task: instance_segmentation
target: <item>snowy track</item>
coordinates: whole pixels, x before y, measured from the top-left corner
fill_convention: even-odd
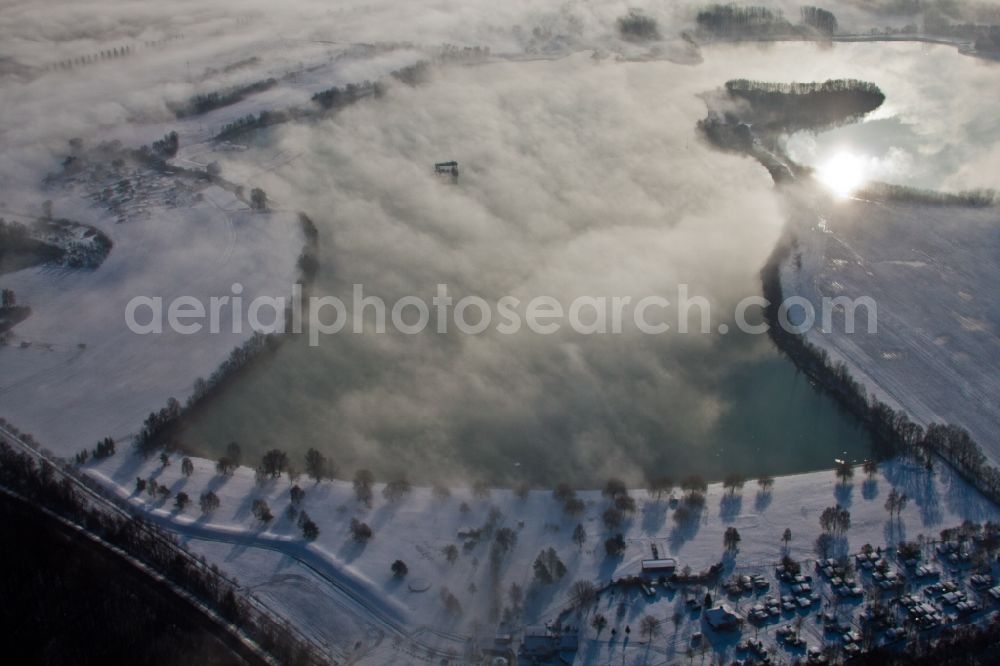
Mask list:
[[[186,538],[217,542],[276,551],[291,558],[320,577],[343,595],[348,603],[388,633],[406,636],[406,611],[397,604],[379,597],[365,582],[353,576],[318,547],[293,538],[190,520],[179,520],[160,510],[143,512],[143,517],[161,527]],[[129,500],[128,492],[102,473],[91,471],[90,475],[114,490],[119,497]]]

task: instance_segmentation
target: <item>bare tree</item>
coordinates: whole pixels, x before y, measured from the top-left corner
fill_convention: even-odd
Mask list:
[[[577,544],[582,551],[582,546],[585,542],[587,537],[586,531],[582,524],[578,523],[574,529],[572,537],[573,541]]]
[[[213,491],[208,491],[200,496],[200,507],[202,512],[206,514],[211,513],[219,507],[220,503],[218,496]]]
[[[580,516],[585,510],[586,506],[583,500],[576,497],[572,497],[566,501],[563,508],[566,514],[570,516]]]
[[[730,494],[735,494],[735,490],[742,490],[745,483],[745,477],[738,473],[733,473],[726,476],[723,482],[723,487],[729,490]]]
[[[867,476],[870,481],[878,471],[878,462],[872,459],[864,460],[863,466],[863,470]]]
[[[353,483],[355,494],[358,501],[363,503],[367,506],[371,506],[372,494],[372,486],[374,483],[374,475],[368,469],[361,469],[356,472],[354,476]]]
[[[305,462],[306,474],[317,483],[327,478],[333,478],[334,474],[334,469],[332,464],[321,452],[314,448],[310,448],[305,455]]]
[[[372,537],[373,533],[369,525],[352,517],[350,525],[351,534],[354,541],[361,543],[365,542]]]
[[[692,475],[684,478],[681,482],[680,487],[691,497],[696,493],[704,493],[707,489],[707,484],[703,478],[699,475]]]
[[[252,505],[252,513],[259,521],[265,523],[269,522],[274,518],[266,501],[262,499],[254,499]]]
[[[260,468],[262,473],[273,478],[277,478],[284,472],[288,465],[288,459],[287,454],[278,449],[272,449],[263,454]]]
[[[737,529],[730,525],[725,531],[724,536],[724,545],[727,551],[734,552],[738,547],[741,537]]]
[[[570,595],[573,600],[573,603],[577,608],[582,609],[591,605],[597,600],[597,592],[593,583],[587,580],[578,580],[572,584],[570,591]]]
[[[383,489],[383,496],[387,501],[394,502],[400,500],[404,496],[411,491],[411,484],[404,478],[400,478],[388,482]]]
[[[611,478],[606,483],[602,491],[602,495],[608,498],[613,499],[621,495],[627,495],[627,489],[626,484],[622,480],[615,478]]]
[[[652,478],[649,482],[649,490],[658,501],[664,493],[668,493],[673,489],[673,480],[668,476],[661,476],[663,475]]]
[[[621,526],[624,518],[623,512],[619,509],[613,506],[607,508],[602,515],[602,519],[607,529],[612,530],[616,529]]]
[[[645,615],[640,622],[641,633],[646,636],[648,641],[651,641],[653,637],[659,633],[661,624],[659,619],[651,615]]]
[[[848,481],[852,479],[854,474],[854,467],[846,460],[838,463],[835,473],[841,484],[846,485]]]
[[[884,506],[888,513],[890,514],[890,519],[895,513],[897,520],[900,515],[902,510],[904,510],[908,502],[908,497],[894,488],[891,489]]]

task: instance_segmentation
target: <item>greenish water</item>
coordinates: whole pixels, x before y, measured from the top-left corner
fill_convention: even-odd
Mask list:
[[[525,481],[543,487],[562,481],[595,488],[612,474],[640,484],[645,477],[665,474],[675,479],[694,473],[716,480],[733,471],[752,477],[763,474],[777,475],[832,468],[835,457],[861,461],[872,454],[871,439],[863,427],[811,384],[765,337],[743,342],[757,348],[752,359],[728,361],[724,369],[712,369],[713,400],[721,407],[709,424],[691,424],[697,418],[681,404],[658,403],[641,380],[635,382],[633,411],[616,415],[600,413],[608,406],[600,395],[567,397],[559,404],[538,405],[539,414],[528,410],[514,418],[485,413],[419,418],[372,422],[361,440],[345,414],[361,389],[390,381],[394,373],[372,358],[367,372],[362,352],[344,357],[322,352],[294,339],[219,398],[191,425],[185,441],[210,455],[220,455],[227,441],[239,441],[248,460],[257,460],[264,450],[278,446],[300,464],[307,448],[318,447],[334,459],[344,476],[359,468],[371,468],[380,479],[404,474],[417,483],[486,481],[507,486]],[[603,435],[595,440],[580,431],[580,423],[605,423]],[[692,392],[702,397],[702,390],[692,384]],[[573,413],[578,409],[591,412],[583,416]],[[387,402],[399,399],[387,393]]]

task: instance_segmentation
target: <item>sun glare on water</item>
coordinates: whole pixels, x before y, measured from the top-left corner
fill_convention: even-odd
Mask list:
[[[833,156],[818,168],[817,173],[818,179],[838,196],[845,198],[851,196],[866,180],[866,161],[862,158],[851,153],[842,151]]]

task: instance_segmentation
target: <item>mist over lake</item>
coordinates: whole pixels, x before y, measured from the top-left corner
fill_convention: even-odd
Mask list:
[[[438,284],[446,284],[455,300],[470,294],[493,302],[508,294],[525,301],[543,293],[567,304],[578,296],[674,296],[680,283],[712,304],[712,334],[645,335],[629,325],[618,335],[500,333],[348,334],[325,336],[317,348],[296,337],[244,376],[197,416],[184,437],[188,446],[217,453],[231,440],[254,453],[277,446],[296,454],[316,446],[346,469],[369,468],[381,475],[405,474],[418,481],[481,479],[499,483],[568,481],[590,486],[613,474],[638,482],[652,474],[775,474],[829,467],[835,458],[862,459],[872,454],[868,436],[780,356],[766,336],[716,333],[718,324],[730,324],[737,302],[760,292],[760,272],[782,234],[786,211],[767,174],[755,161],[717,152],[700,139],[694,126],[706,113],[701,95],[718,87],[732,71],[757,79],[810,80],[829,75],[864,78],[875,73],[821,50],[808,64],[790,54],[815,47],[727,48],[697,67],[668,63],[612,63],[579,56],[552,61],[438,69],[423,86],[393,85],[383,97],[355,105],[326,122],[282,128],[260,138],[253,161],[280,162],[264,182],[276,199],[310,212],[320,231],[320,270],[314,292],[351,302],[353,284],[389,303],[414,294],[429,302]],[[462,172],[456,185],[432,173],[434,162],[458,159]],[[848,55],[869,45],[846,47]]]

